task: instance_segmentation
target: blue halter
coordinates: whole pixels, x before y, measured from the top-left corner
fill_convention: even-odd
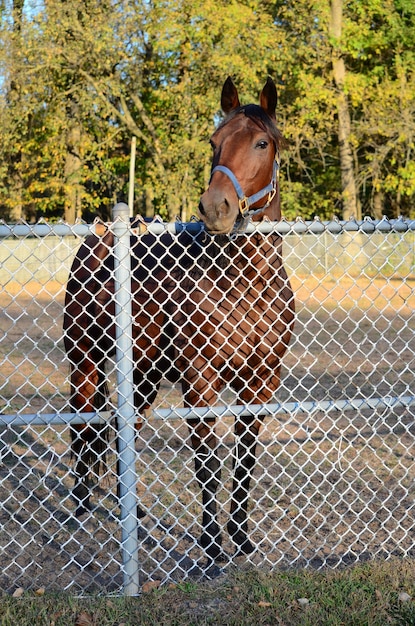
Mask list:
[[[276,158],[274,162],[272,179],[270,183],[264,188],[252,195],[248,197],[244,194],[242,188],[233,172],[227,167],[222,165],[218,165],[213,168],[211,174],[211,179],[212,181],[213,174],[218,171],[226,174],[233,184],[239,200],[239,207],[241,215],[244,216],[252,215],[263,210],[268,207],[272,200],[276,196],[277,187],[276,187],[279,169],[279,163]],[[267,195],[268,197],[265,205],[256,210],[250,211],[250,207]]]

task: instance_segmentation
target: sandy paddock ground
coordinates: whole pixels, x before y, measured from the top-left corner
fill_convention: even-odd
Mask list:
[[[340,566],[360,559],[412,553],[414,496],[413,407],[372,411],[316,412],[310,414],[276,415],[265,420],[258,451],[258,462],[253,479],[250,518],[251,537],[258,549],[249,559],[262,567],[313,566]],[[120,569],[120,536],[114,474],[115,456],[110,454],[108,472],[94,491],[94,512],[76,520],[70,492],[72,482],[68,427],[11,427],[0,430],[0,519],[1,589],[12,592],[16,587],[66,589],[76,594],[118,590],[122,584]],[[283,381],[277,401],[296,401],[408,395],[414,388],[414,281],[342,277],[337,281],[323,276],[294,279],[298,314],[294,338],[284,362]],[[148,514],[139,522],[141,581],[212,577],[247,558],[233,556],[234,548],[224,530],[224,548],[230,559],[218,565],[207,562],[198,546],[201,509],[186,425],[181,419],[161,421],[149,416],[138,438],[137,486],[141,506]],[[11,282],[3,289],[0,316],[1,400],[3,413],[42,411],[48,413],[68,406],[68,369],[61,340],[63,286],[57,283],[16,285]],[[226,525],[231,479],[233,420],[228,418],[219,421],[220,453],[223,461],[220,522]],[[165,383],[156,402],[160,406],[181,405],[180,391]],[[225,394],[222,403],[234,404],[234,398]]]

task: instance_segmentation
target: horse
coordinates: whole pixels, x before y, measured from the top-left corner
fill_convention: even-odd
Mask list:
[[[247,222],[278,221],[281,217],[278,175],[280,152],[285,142],[276,124],[277,89],[270,77],[261,91],[258,104],[241,105],[236,87],[229,76],[222,87],[221,102],[224,118],[212,135],[210,141],[213,152],[210,182],[200,199],[198,210],[202,230],[196,237],[184,232],[176,239],[166,232],[159,238],[150,233],[131,235],[131,274],[135,405],[138,429],[142,425],[141,415],[154,403],[162,378],[180,383],[186,407],[208,407],[214,405],[225,385],[235,390],[238,404],[266,404],[273,397],[280,383],[281,362],[292,335],[295,313],[293,292],[282,261],[282,238],[274,229],[268,234],[246,233]],[[70,403],[74,411],[92,412],[105,410],[107,394],[105,364],[114,352],[115,339],[113,266],[113,236],[109,228],[101,235],[88,235],[75,257],[67,284],[64,319],[64,343],[70,366]],[[202,532],[199,542],[208,558],[222,560],[222,530],[219,525],[217,494],[221,479],[221,467],[214,417],[187,419],[190,442],[194,452],[195,476],[202,493]],[[248,506],[251,477],[255,466],[257,443],[263,417],[244,414],[234,419],[235,448],[231,500],[227,530],[239,553],[248,554],[256,550],[248,532]],[[107,447],[104,425],[82,424],[72,426],[72,452],[75,458],[75,483],[73,494],[79,515],[90,509],[90,474],[97,475]]]

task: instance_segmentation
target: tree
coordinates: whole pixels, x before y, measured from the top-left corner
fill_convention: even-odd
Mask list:
[[[252,92],[259,83],[254,60],[260,53],[273,56],[272,30],[256,2],[245,5],[222,2],[181,0],[173,2],[135,2],[132,10],[130,3],[118,3],[118,9],[107,21],[112,38],[106,37],[105,55],[102,59],[97,48],[103,41],[96,37],[96,17],[92,38],[88,33],[87,27],[77,22],[78,39],[83,45],[62,53],[66,70],[83,79],[95,96],[100,115],[112,120],[125,136],[137,136],[138,180],[144,193],[135,195],[153,199],[155,211],[171,219],[179,215],[186,218],[195,211],[200,193],[207,181],[209,158],[208,138],[217,110],[221,85],[228,74],[240,73]]]
[[[370,13],[361,12],[358,27],[347,36],[355,42],[355,48],[350,50],[350,66],[363,78],[352,87],[358,92],[360,101],[356,123],[356,140],[359,162],[359,179],[362,202],[370,207],[370,212],[380,219],[383,214],[396,217],[401,214],[414,217],[415,183],[414,153],[415,123],[415,86],[414,81],[415,59],[415,7],[410,0],[391,0],[378,4],[373,0]],[[358,12],[360,7],[357,2],[351,5],[353,11]]]
[[[400,211],[413,216],[414,196],[412,157],[415,89],[414,85],[415,9],[410,0],[387,0],[381,3],[376,0],[351,0],[343,6],[340,33],[337,19],[337,37],[332,38],[336,20],[331,19],[339,0],[329,3],[325,1],[281,0],[264,5],[274,20],[277,46],[284,51],[286,66],[281,87],[282,108],[285,112],[284,129],[290,141],[290,151],[283,170],[284,178],[285,213],[290,219],[300,214],[307,218],[316,215],[325,218],[361,213],[351,208],[345,208],[343,189],[349,184],[363,215],[397,215]]]
[[[24,83],[22,79],[21,52],[24,0],[13,0],[11,7],[11,13],[9,22],[9,30],[5,37],[9,47],[9,59],[13,62],[9,64],[7,80],[5,84],[5,103],[10,112],[12,124],[20,126],[18,135],[9,136],[10,144],[10,152],[8,165],[5,169],[5,173],[12,182],[13,196],[10,200],[8,206],[10,218],[15,222],[23,216],[22,195],[23,191],[22,172],[22,163],[23,155],[21,147],[22,141],[27,134],[27,127],[25,123],[25,116],[20,105],[24,92]]]
[[[339,19],[334,19],[342,0],[276,0],[241,0],[162,0],[44,0],[37,12],[24,10],[23,0],[16,0],[1,17],[0,182],[0,217],[92,219],[95,214],[109,219],[114,201],[127,199],[130,141],[134,135],[137,140],[135,212],[187,219],[195,212],[200,194],[208,183],[210,171],[209,136],[221,114],[217,107],[224,78],[231,74],[248,100],[254,101],[268,73],[279,83],[278,124],[290,141],[288,152],[282,154],[281,178],[283,211],[286,218],[358,214],[348,203],[352,197],[364,214],[381,215],[414,214],[415,174],[413,163],[415,95],[414,80],[415,12],[411,0],[348,0]],[[354,181],[355,192],[345,192]]]
[[[355,178],[353,154],[350,141],[351,131],[351,119],[347,94],[345,90],[346,68],[342,50],[343,0],[330,0],[329,36],[332,48],[332,62],[333,78],[336,89],[338,128],[338,140],[342,189],[343,211],[343,218],[348,219],[353,216],[361,220],[361,212],[358,200]]]

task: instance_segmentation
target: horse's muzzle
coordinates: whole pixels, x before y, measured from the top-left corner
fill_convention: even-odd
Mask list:
[[[238,209],[233,207],[226,198],[216,199],[208,189],[203,195],[199,203],[199,216],[204,223],[207,231],[212,234],[229,234],[233,229],[234,225],[239,213]]]

